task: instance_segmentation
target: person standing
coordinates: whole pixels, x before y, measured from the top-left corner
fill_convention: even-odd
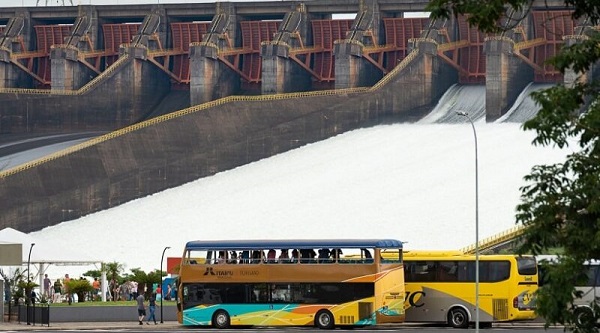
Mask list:
[[[94,294],[93,295],[93,300],[97,300],[98,296],[100,292],[100,282],[96,276],[92,284]]]
[[[156,293],[152,293],[152,294],[149,299],[149,314],[148,319],[146,323],[148,326],[151,319],[153,320],[155,325],[157,324],[156,318],[155,315],[155,310],[157,305],[156,302]]]
[[[52,295],[51,282],[49,278],[48,279],[48,274],[46,274],[44,275],[43,286],[44,288],[43,295],[45,295],[47,299],[50,299]]]
[[[143,325],[143,322],[144,318],[146,315],[144,303],[145,300],[143,294],[141,294],[136,298],[138,314],[139,325]]]
[[[68,304],[71,305],[72,303],[72,299],[69,288],[68,283],[69,285],[70,279],[69,274],[65,274],[65,276],[63,280],[64,291],[67,298]]]
[[[62,285],[60,281],[60,279],[57,279],[53,286],[54,292],[52,303],[57,303],[60,301],[60,297],[61,293]]]

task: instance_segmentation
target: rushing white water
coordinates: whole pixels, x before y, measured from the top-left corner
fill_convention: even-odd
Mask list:
[[[138,267],[148,271],[159,267],[162,251],[168,245],[167,257],[180,257],[185,241],[203,239],[326,238],[396,238],[404,241],[406,249],[455,249],[475,243],[475,141],[470,124],[454,116],[457,109],[473,113],[478,142],[479,204],[479,238],[485,238],[515,226],[514,214],[523,180],[533,165],[561,162],[569,151],[531,146],[534,133],[522,131],[520,123],[485,123],[481,107],[473,102],[481,88],[472,87],[455,87],[445,97],[446,109],[439,106],[423,123],[386,125],[352,131],[329,139],[130,202],[117,207],[31,233],[37,242],[53,244],[73,253],[81,253],[82,257],[124,263],[127,270]],[[51,278],[60,277],[66,272],[76,277],[91,267],[65,266],[51,266],[48,271]],[[449,119],[449,124],[436,123],[442,119]],[[471,101],[457,105],[453,101]]]
[[[147,271],[159,267],[163,247],[170,246],[165,256],[179,256],[187,240],[206,239],[323,238],[396,238],[406,242],[407,249],[455,249],[475,243],[475,184],[474,139],[471,126],[467,124],[406,125],[397,124],[352,131],[326,140],[127,203],[117,207],[31,233],[38,241],[58,244],[67,251],[79,252],[89,257],[124,263],[128,269],[139,267]],[[518,124],[491,124],[480,121],[475,124],[478,136],[479,188],[479,222],[480,238],[491,236],[514,226],[514,214],[525,175],[534,164],[560,162],[567,152],[555,149],[531,147],[533,133],[523,132]],[[85,269],[78,267],[53,267],[49,272],[50,276],[76,275]]]

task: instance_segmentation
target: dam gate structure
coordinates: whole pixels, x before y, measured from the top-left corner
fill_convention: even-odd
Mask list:
[[[409,14],[423,10],[429,1],[324,0],[318,1],[219,2],[215,3],[0,8],[0,137],[103,131],[109,133],[50,156],[0,173],[1,210],[0,228],[9,227],[28,232],[108,208],[151,194],[358,128],[386,122],[419,120],[453,84],[486,85],[486,118],[491,121],[504,115],[520,93],[530,82],[557,83],[569,80],[544,63],[566,42],[575,42],[585,34],[584,22],[574,22],[559,2],[538,2],[519,27],[504,35],[486,36],[467,25],[464,16],[438,22]],[[333,15],[343,13],[355,15],[354,19],[336,19]]]

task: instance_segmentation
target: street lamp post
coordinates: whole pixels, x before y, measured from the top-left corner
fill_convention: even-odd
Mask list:
[[[36,243],[31,243],[28,256],[27,272],[28,276],[28,281],[26,291],[30,291],[25,295],[27,304],[27,325],[30,325],[30,309],[29,309],[31,301],[31,292],[30,288],[31,282],[30,265],[30,261],[32,249],[35,244]]]
[[[162,325],[163,321],[163,300],[162,281],[162,271],[164,255],[167,249],[171,249],[168,246],[163,249],[163,250],[161,258],[160,271],[160,288],[161,292],[160,299],[160,322]]]
[[[472,119],[467,112],[457,112],[457,115],[467,118],[471,125],[473,132],[474,136],[475,150],[475,267],[475,331],[479,333],[479,215],[478,182],[478,143],[476,130]]]

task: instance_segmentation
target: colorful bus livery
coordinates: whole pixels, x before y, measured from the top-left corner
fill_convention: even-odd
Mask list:
[[[405,305],[407,322],[421,322],[444,323],[457,328],[465,328],[475,320],[475,255],[432,253],[415,251],[404,253],[406,289]],[[493,322],[502,322],[535,319],[535,293],[538,287],[536,260],[531,256],[501,255],[479,255],[479,313],[481,327],[490,327]]]
[[[218,328],[228,328],[232,326],[314,326],[322,328],[366,326],[384,323],[401,323],[404,319],[404,282],[402,260],[402,244],[399,240],[379,239],[375,240],[330,240],[196,241],[187,243],[181,263],[179,286],[178,321],[184,325],[208,325]],[[353,253],[358,257],[350,259],[344,259],[344,253]],[[379,254],[384,250],[390,254],[384,261]]]

